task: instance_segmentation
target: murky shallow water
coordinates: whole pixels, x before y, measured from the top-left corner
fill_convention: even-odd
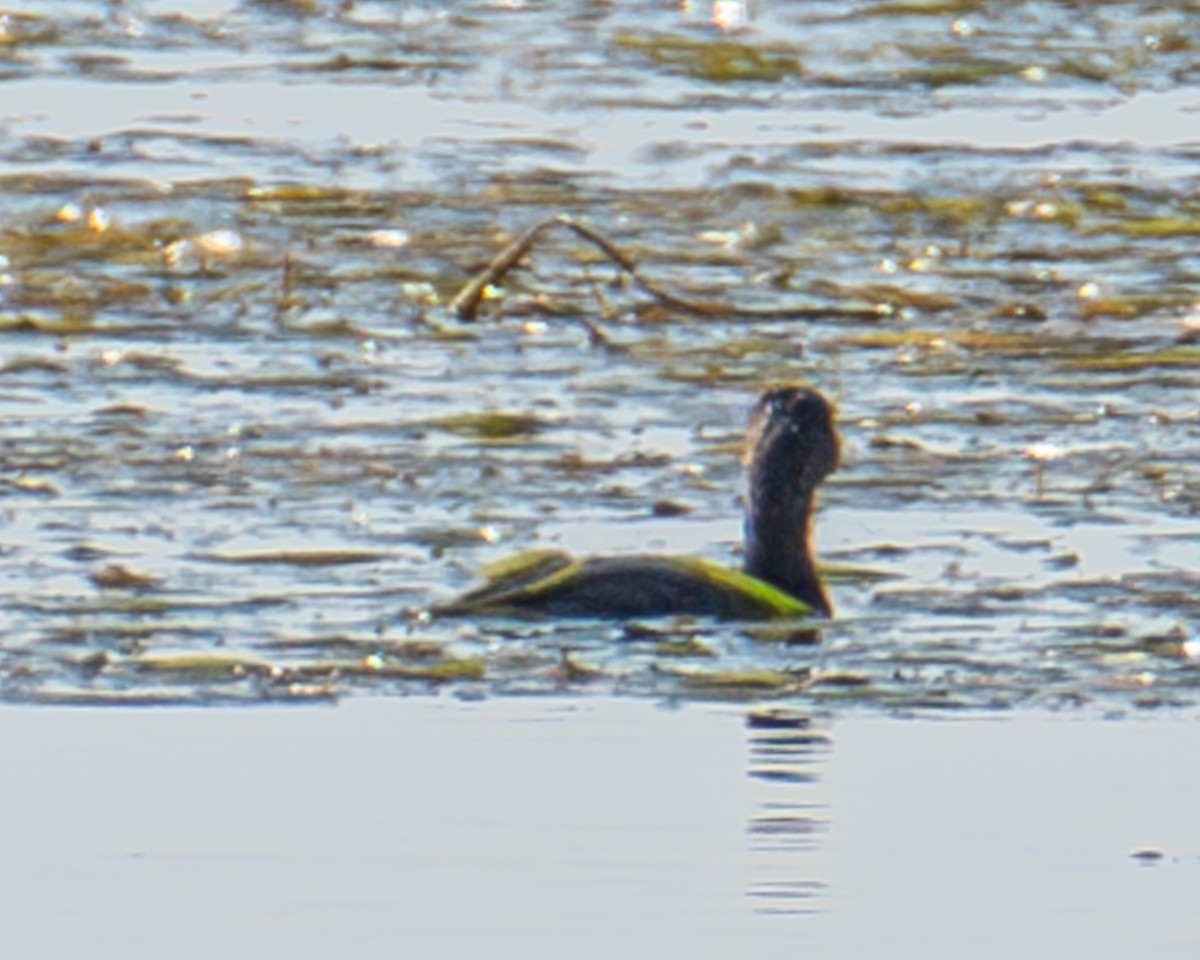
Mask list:
[[[757,4],[739,29],[714,28],[710,5],[456,4],[451,8],[385,4],[28,4],[4,20],[4,118],[0,128],[0,417],[3,690],[9,699],[194,701],[322,697],[450,684],[464,695],[592,686],[658,696],[798,697],[909,708],[1095,704],[1104,709],[1195,704],[1200,420],[1196,86],[1197,19],[1190,5],[963,5]],[[737,562],[736,444],[747,405],[765,381],[808,379],[839,401],[847,463],[827,488],[818,539],[826,558],[868,564],[895,577],[834,585],[839,612],[819,652],[734,628],[684,624],[632,643],[621,627],[426,622],[418,612],[467,585],[484,562],[526,546],[693,551]],[[885,305],[877,323],[704,321],[656,310],[566,237],[551,240],[481,323],[457,324],[441,304],[516,231],[563,210],[588,221],[675,289],[748,307]],[[662,500],[688,508],[670,520],[653,515]]]
[[[475,705],[361,698],[334,710],[0,710],[0,752],[7,775],[0,829],[0,878],[8,943],[28,955],[112,957],[324,957],[343,951],[369,959],[409,951],[508,957],[642,957],[668,950],[699,956],[775,957],[797,951],[829,958],[1044,955],[1194,957],[1200,938],[1194,903],[1200,873],[1195,722],[1092,724],[1028,715],[999,722],[934,722],[842,716],[834,725],[747,727],[741,717],[693,706],[672,713],[635,701],[509,698]]]

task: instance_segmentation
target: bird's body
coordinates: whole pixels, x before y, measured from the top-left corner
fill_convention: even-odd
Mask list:
[[[750,415],[745,461],[749,485],[744,570],[736,571],[704,559],[646,554],[575,559],[560,551],[534,551],[485,569],[486,583],[441,608],[441,612],[531,614],[552,617],[649,617],[684,614],[743,620],[830,614],[832,609],[814,563],[810,543],[815,489],[838,466],[840,453],[830,405],[818,392],[800,387],[782,387],[765,392]]]
[[[447,612],[531,613],[552,617],[652,617],[682,614],[741,620],[805,616],[812,612],[810,606],[754,577],[703,558],[656,555],[603,556],[577,559],[562,551],[530,551],[485,569],[486,583],[443,608]]]

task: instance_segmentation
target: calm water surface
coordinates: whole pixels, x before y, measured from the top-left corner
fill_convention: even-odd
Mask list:
[[[863,717],[791,729],[748,728],[734,713],[690,706],[674,713],[624,699],[495,699],[475,706],[361,697],[334,710],[0,710],[0,750],[7,773],[0,830],[0,878],[7,944],[24,956],[122,958],[391,956],[421,950],[444,956],[556,957],[660,956],[664,950],[696,956],[947,957],[1195,957],[1200,938],[1194,902],[1200,883],[1195,721],[1088,723],[1028,714],[1001,722],[909,722]]]

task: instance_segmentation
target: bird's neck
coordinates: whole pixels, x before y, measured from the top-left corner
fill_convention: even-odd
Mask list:
[[[818,575],[810,546],[814,501],[812,491],[781,502],[752,503],[747,513],[744,568],[745,572],[778,588],[809,605],[815,611],[828,616],[831,612],[830,602]]]

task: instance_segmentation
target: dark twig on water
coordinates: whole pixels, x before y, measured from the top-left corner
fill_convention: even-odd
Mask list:
[[[281,280],[280,293],[276,303],[277,311],[277,318],[281,317],[292,304],[295,284],[296,265],[289,251],[285,250],[283,254],[281,266]]]
[[[541,235],[552,227],[563,226],[599,249],[634,281],[638,287],[658,302],[681,312],[704,317],[737,318],[777,320],[811,320],[838,319],[854,321],[879,320],[885,314],[881,307],[806,307],[751,309],[720,302],[691,300],[672,294],[644,276],[633,261],[604,236],[564,215],[558,215],[539,222],[500,251],[486,268],[464,286],[450,302],[449,308],[461,321],[475,320],[486,288],[502,281],[506,274],[526,256]]]

